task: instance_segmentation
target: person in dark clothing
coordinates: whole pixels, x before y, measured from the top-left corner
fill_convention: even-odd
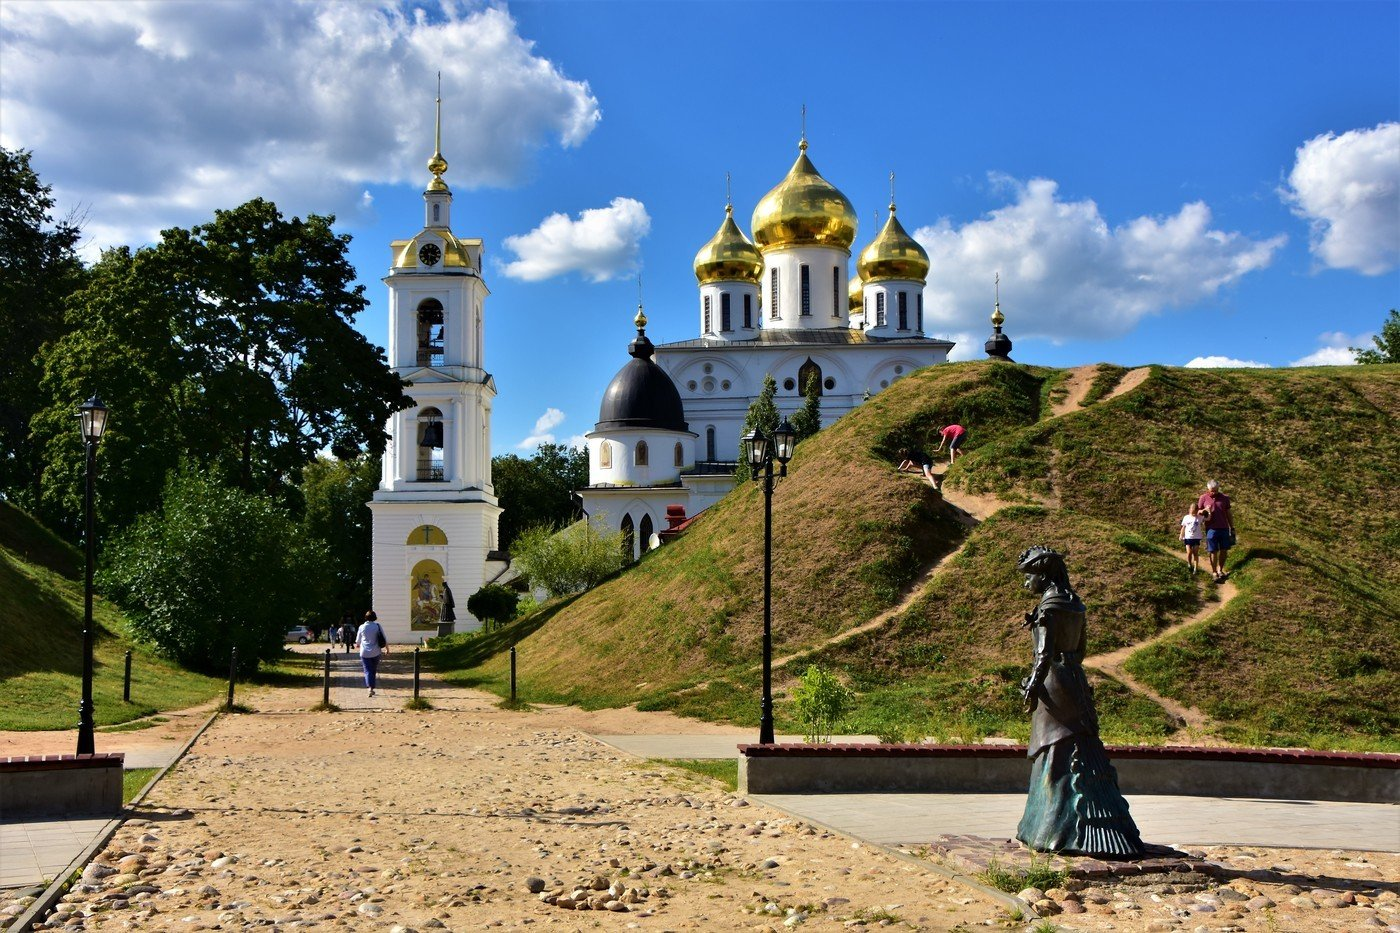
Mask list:
[[[441,623],[450,624],[454,624],[456,619],[455,606],[455,599],[449,585],[444,580],[443,587],[442,608],[440,618]]]

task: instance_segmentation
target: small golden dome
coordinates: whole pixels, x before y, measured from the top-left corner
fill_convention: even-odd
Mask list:
[[[863,293],[864,285],[862,281],[859,277],[854,277],[850,279],[848,287],[848,312],[855,313],[863,312],[864,308],[864,300]]]
[[[447,190],[447,186],[440,176],[448,170],[448,163],[439,151],[435,151],[427,163],[427,167],[433,177],[428,186],[428,190]]]
[[[1004,324],[1005,318],[999,307],[999,301],[995,306],[994,311],[990,319],[994,326],[995,327],[999,328]]]
[[[732,219],[732,206],[726,206],[726,216],[718,231],[697,253],[694,262],[694,272],[700,285],[721,281],[741,281],[756,284],[760,281],[763,270],[763,261],[757,249],[742,233]]]
[[[799,146],[799,156],[783,180],[760,200],[752,216],[753,240],[760,250],[796,246],[827,246],[849,250],[857,232],[857,219],[852,204],[841,192],[820,176],[806,154],[806,143],[804,139]]]
[[[927,253],[904,229],[897,219],[895,212],[895,206],[892,201],[888,219],[880,233],[860,254],[856,269],[864,283],[888,280],[897,280],[925,282],[930,265]]]

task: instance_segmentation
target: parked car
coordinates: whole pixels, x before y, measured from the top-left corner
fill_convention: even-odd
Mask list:
[[[285,637],[285,642],[297,642],[300,644],[307,644],[314,639],[314,634],[307,626],[296,626],[286,632]]]

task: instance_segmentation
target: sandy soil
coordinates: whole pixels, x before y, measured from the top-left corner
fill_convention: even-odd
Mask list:
[[[1099,369],[1098,363],[1070,369],[1070,374],[1064,384],[1068,394],[1052,406],[1051,417],[1058,417],[1080,409]]]

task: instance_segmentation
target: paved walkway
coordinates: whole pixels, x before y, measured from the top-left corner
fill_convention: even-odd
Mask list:
[[[109,822],[109,818],[75,820],[35,820],[26,822],[0,823],[0,888],[21,887],[46,883],[56,878],[83,850]]]

